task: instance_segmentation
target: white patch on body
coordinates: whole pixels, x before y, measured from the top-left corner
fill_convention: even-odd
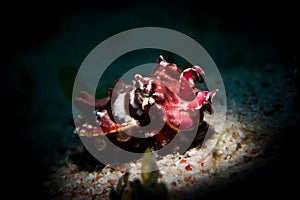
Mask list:
[[[165,67],[169,64],[169,63],[163,60],[163,62],[162,60],[159,64]]]
[[[97,111],[96,114],[98,117],[103,118],[101,117],[105,116],[105,112],[101,112]]]
[[[122,93],[118,95],[113,105],[113,115],[119,118],[120,119],[125,121],[126,122],[135,120],[126,112],[125,103],[126,105],[125,99],[126,93]]]
[[[159,98],[164,99],[164,94],[156,92],[154,92],[153,95],[154,96],[161,97]]]
[[[152,84],[153,80],[149,80],[149,82],[146,89],[148,89],[146,90],[150,92],[152,87]]]
[[[144,98],[144,99],[142,103],[142,109],[145,109],[145,106],[149,104],[152,105],[156,102],[155,101],[152,97],[148,97]]]
[[[130,93],[130,104],[133,108],[137,109],[138,107],[138,106],[135,101],[135,92],[136,88],[133,88]]]

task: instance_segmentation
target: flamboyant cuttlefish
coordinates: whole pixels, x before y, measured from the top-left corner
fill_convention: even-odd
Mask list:
[[[203,83],[205,78],[205,72],[198,66],[194,66],[181,71],[175,64],[169,63],[160,55],[156,61],[155,67],[152,73],[149,77],[143,77],[137,73],[131,85],[126,85],[123,81],[119,80],[115,88],[109,90],[109,96],[102,99],[96,99],[89,94],[83,91],[78,95],[80,95],[75,101],[79,109],[85,106],[95,106],[95,114],[92,120],[81,117],[74,120],[81,126],[77,126],[75,132],[82,136],[108,137],[114,144],[126,150],[134,152],[144,152],[145,148],[150,147],[155,150],[159,149],[169,143],[179,130],[184,131],[194,129],[199,127],[203,121],[204,110],[211,114],[213,110],[212,103],[212,99],[219,89],[210,92],[201,90],[196,88],[196,83]],[[141,127],[146,127],[151,122],[152,126],[142,130]]]

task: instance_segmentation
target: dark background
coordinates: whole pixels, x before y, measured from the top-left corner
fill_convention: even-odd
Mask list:
[[[256,38],[264,44],[269,45],[277,51],[277,61],[283,64],[299,67],[299,33],[298,29],[299,23],[297,6],[287,1],[278,3],[262,3],[253,1],[222,5],[214,1],[208,5],[201,1],[197,5],[191,2],[167,1],[163,4],[158,1],[152,1],[152,3],[138,9],[145,10],[152,9],[157,18],[149,19],[147,15],[136,16],[133,9],[131,15],[145,22],[136,24],[133,20],[127,29],[143,26],[160,26],[178,30],[184,32],[184,24],[177,24],[175,20],[171,23],[159,21],[161,15],[189,15],[190,19],[209,30],[213,30],[207,22],[212,19],[218,23],[223,29],[244,35],[249,35],[249,38]],[[112,15],[124,9],[128,9],[138,1],[109,1],[102,4],[67,4],[63,5],[51,2],[36,4],[12,4],[1,7],[1,69],[2,73],[1,84],[1,90],[6,92],[6,87],[11,81],[9,74],[11,62],[21,54],[40,45],[48,38],[56,34],[64,20],[69,17],[76,16],[76,13],[103,12],[111,11]],[[9,93],[1,92],[2,99],[6,102],[3,107],[8,108],[3,125],[10,130],[3,132],[4,136],[8,136],[8,143],[4,145],[5,149],[2,153],[2,162],[5,168],[3,174],[10,173],[6,185],[10,189],[4,192],[13,197],[37,197],[41,199],[46,196],[43,191],[42,180],[47,176],[48,170],[40,161],[45,155],[32,147],[34,145],[31,140],[18,131],[26,115],[17,116],[15,110],[27,103],[19,96]],[[298,141],[289,137],[284,137],[276,153],[276,159],[261,169],[241,181],[213,194],[208,197],[225,197],[230,195],[231,199],[255,198],[259,197],[271,198],[276,197],[280,194],[288,198],[297,192],[297,183],[299,176],[298,167],[296,163],[297,157],[296,148]],[[289,135],[295,131],[295,127],[287,127],[283,130],[279,130]],[[156,6],[165,6],[165,13],[155,13]],[[126,30],[123,24],[127,16],[119,21],[122,30]],[[25,78],[24,82],[30,87],[35,84]],[[8,126],[9,125],[18,121],[16,125]],[[11,154],[10,148],[16,153]],[[224,61],[219,59],[219,65]],[[16,158],[16,154],[22,154]],[[108,13],[107,20],[110,18]],[[182,7],[179,13],[177,11]]]

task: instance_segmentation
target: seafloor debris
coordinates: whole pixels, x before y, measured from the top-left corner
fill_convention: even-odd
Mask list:
[[[159,171],[157,182],[165,185],[170,193],[171,197],[175,199],[184,199],[188,195],[192,200],[192,194],[202,196],[208,193],[216,187],[220,182],[224,181],[228,182],[244,175],[249,169],[254,170],[268,160],[264,156],[264,150],[271,144],[271,138],[269,134],[263,133],[258,125],[251,125],[237,122],[231,117],[226,120],[225,131],[216,137],[213,137],[206,141],[207,145],[217,142],[216,147],[211,151],[205,148],[192,148],[182,155],[178,154],[169,154],[165,156],[156,158]],[[113,187],[117,188],[118,183],[125,178],[128,180],[128,187],[134,183],[140,186],[143,182],[142,165],[142,160],[133,161],[117,169],[113,169],[106,165],[101,171],[100,167],[91,172],[83,169],[79,170],[78,166],[69,157],[63,164],[53,168],[54,172],[50,177],[51,181],[47,183],[50,197],[54,199],[68,198],[79,199],[109,199],[111,191]],[[83,150],[74,150],[71,154]],[[98,166],[103,166],[100,162]],[[125,169],[130,168],[129,172]]]
[[[119,180],[116,188],[112,188],[110,195],[110,200],[134,200],[145,199],[143,200],[162,199],[171,200],[172,198],[166,186],[163,182],[158,182],[158,180],[160,173],[156,166],[156,162],[150,152],[150,149],[148,148],[145,153],[142,159],[141,175],[141,179],[136,179],[133,181],[128,181],[129,174],[127,171]]]

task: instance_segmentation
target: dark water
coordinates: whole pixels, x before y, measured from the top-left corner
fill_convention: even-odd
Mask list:
[[[205,6],[173,1],[147,3],[143,1],[114,2],[103,5],[87,5],[83,6],[75,5],[42,5],[38,8],[29,6],[19,7],[12,5],[5,7],[9,12],[1,14],[4,35],[1,39],[2,50],[1,57],[1,66],[2,76],[1,81],[2,91],[1,96],[6,102],[3,107],[9,109],[5,116],[4,125],[8,130],[2,131],[4,136],[8,136],[7,143],[8,147],[2,152],[5,169],[4,173],[11,173],[7,185],[10,190],[9,195],[16,197],[47,197],[43,191],[42,181],[47,177],[50,167],[59,161],[66,150],[78,142],[72,133],[72,128],[68,125],[68,121],[72,116],[69,95],[71,85],[64,80],[71,80],[84,58],[98,43],[115,34],[135,27],[153,26],[169,28],[179,31],[197,40],[209,53],[219,68],[220,72],[225,74],[235,68],[247,68],[258,71],[264,66],[271,66],[269,70],[278,66],[284,66],[283,72],[287,78],[292,78],[299,85],[299,75],[293,73],[299,68],[299,56],[297,23],[295,6],[287,4],[283,5],[264,6],[253,3],[236,8],[215,7],[216,5]],[[275,197],[280,194],[288,196],[296,192],[296,188],[290,181],[298,176],[296,164],[294,164],[297,140],[294,140],[295,126],[287,126],[278,131],[286,133],[287,137],[283,137],[278,148],[275,161],[271,163],[247,178],[236,184],[228,186],[226,190],[213,194],[212,197],[229,195],[234,199],[239,199],[245,196],[255,198],[260,193],[265,197]],[[151,56],[162,52],[144,51],[129,55],[117,63],[127,65],[135,63],[151,62]],[[113,79],[123,69],[121,66],[120,70],[109,72]],[[66,79],[60,77],[59,73],[70,74]],[[289,112],[298,112],[299,104]],[[224,79],[225,85],[230,87],[230,80]],[[110,84],[111,79],[104,84],[104,88]],[[300,99],[297,95],[295,103]],[[253,76],[253,82],[257,81]]]

